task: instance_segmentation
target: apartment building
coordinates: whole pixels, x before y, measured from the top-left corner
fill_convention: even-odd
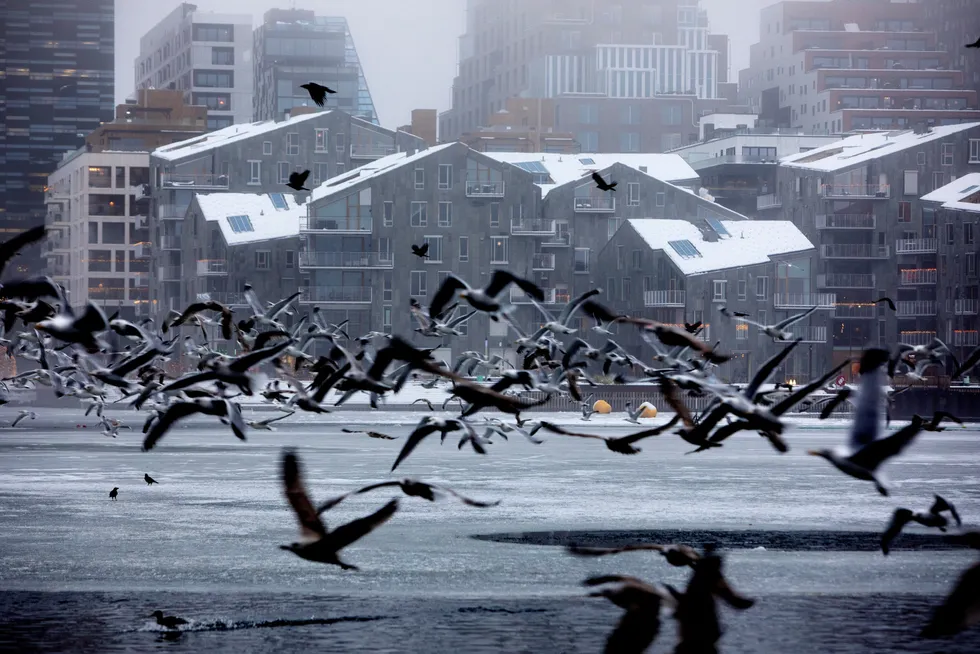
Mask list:
[[[247,14],[221,14],[199,10],[195,4],[184,2],[140,38],[140,53],[134,67],[136,89],[175,89],[183,92],[186,103],[206,106],[208,110],[208,130],[216,130],[237,123],[246,123],[252,120],[253,79],[252,74],[252,17]]]
[[[964,86],[980,93],[980,59],[974,55],[974,51],[964,48],[965,45],[975,42],[980,32],[980,13],[975,2],[971,0],[929,0],[923,3],[925,7],[926,30],[937,34],[937,45],[951,55],[951,66],[964,72]]]

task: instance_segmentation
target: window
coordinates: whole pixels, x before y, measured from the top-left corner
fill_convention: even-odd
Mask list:
[[[88,166],[89,188],[112,188],[111,166]]]
[[[115,188],[125,188],[125,178],[126,176],[125,171],[125,167],[115,167]]]
[[[575,248],[574,253],[574,273],[590,273],[590,248]]]
[[[747,296],[747,280],[741,278],[738,282],[738,299],[745,300]]]
[[[392,306],[383,306],[383,329],[386,333],[391,331],[392,325]]]
[[[926,152],[918,152],[916,155],[917,166],[925,166],[927,161]]]
[[[581,104],[579,107],[579,122],[585,124],[593,124],[598,123],[598,111],[596,105],[592,104]]]
[[[438,263],[442,263],[443,259],[443,236],[423,236],[423,242],[429,244],[428,258],[423,260],[426,264]]]
[[[295,256],[296,252],[292,250],[286,250],[285,253],[285,269],[295,269]]]
[[[499,227],[499,219],[500,207],[499,203],[494,202],[489,204],[490,216],[490,227]]]
[[[640,206],[640,183],[629,182],[627,186],[628,192],[628,206]]]
[[[946,237],[947,243],[951,245],[955,243],[955,229],[953,223],[946,223]]]
[[[424,168],[415,168],[414,187],[416,190],[420,190],[424,189]]]
[[[295,132],[287,133],[287,155],[292,156],[296,156],[300,154],[299,138],[299,134]]]
[[[324,128],[315,128],[315,144],[314,151],[320,153],[328,151],[329,137],[329,130]]]
[[[682,107],[678,105],[669,105],[662,108],[662,121],[664,124],[673,126],[682,124],[683,119],[682,112]]]
[[[111,272],[111,251],[107,250],[88,250],[88,272]]]
[[[193,105],[202,105],[213,111],[227,111],[231,110],[231,95],[228,93],[194,93],[192,99]]]
[[[640,134],[636,132],[625,132],[620,134],[620,150],[623,152],[640,152]]]
[[[230,116],[209,116],[207,120],[207,127],[208,131],[215,131],[230,127],[233,123],[233,118]]]
[[[261,160],[249,160],[249,178],[248,185],[257,185],[261,184]]]
[[[969,139],[969,159],[968,163],[975,164],[980,163],[980,139]]]
[[[391,239],[388,237],[379,237],[378,242],[378,252],[380,260],[385,261],[392,261],[391,250]]]
[[[756,298],[762,300],[767,298],[768,292],[768,276],[757,276],[756,279]]]
[[[598,132],[594,131],[581,131],[576,136],[576,140],[578,141],[580,148],[583,152],[594,152],[598,150]]]
[[[411,227],[427,227],[427,202],[412,201],[411,206]]]
[[[459,243],[458,258],[460,262],[467,262],[469,257],[468,246],[468,236],[459,236]]]
[[[278,184],[284,184],[288,183],[289,179],[290,169],[290,164],[287,162],[278,162]]]
[[[453,179],[453,166],[450,164],[439,164],[439,177],[438,188],[441,190],[447,190],[452,187]]]
[[[685,239],[684,240],[668,241],[668,243],[674,251],[684,259],[697,258],[701,258],[702,255],[698,249],[689,240]]]
[[[329,178],[329,163],[317,162],[313,164],[313,185],[318,186],[320,185]]]
[[[410,271],[411,287],[410,292],[413,297],[423,297],[427,295],[427,275],[426,271]]]
[[[726,301],[726,294],[727,280],[713,280],[713,301],[718,302]]]
[[[346,137],[344,133],[338,133],[336,136],[336,150],[339,152],[346,152]]]
[[[605,290],[609,298],[615,300],[617,296],[616,289],[616,278],[607,278],[607,282]]]
[[[907,201],[900,201],[899,204],[899,216],[898,218],[899,222],[911,222],[911,202]]]
[[[642,257],[643,253],[642,250],[633,250],[631,253],[631,268],[634,270],[642,270]]]
[[[448,228],[452,226],[452,202],[440,202],[439,204],[438,227]]]
[[[288,204],[283,193],[270,193],[269,197],[277,211],[281,211],[286,210],[289,208]]]
[[[88,222],[88,243],[93,244],[99,243],[99,224],[96,222]]]
[[[741,322],[735,325],[735,330],[736,340],[748,340],[748,324]]]
[[[233,233],[253,232],[254,228],[248,216],[246,215],[233,215],[226,218],[226,219]]]
[[[656,195],[656,207],[665,207],[665,198],[666,194],[663,192],[658,192]]]
[[[963,227],[964,231],[964,244],[974,244],[974,225],[971,223],[964,223]]]
[[[641,112],[639,106],[630,104],[622,107],[621,118],[621,122],[624,124],[639,124],[641,121]]]
[[[234,48],[230,47],[212,47],[212,65],[234,65],[235,61],[234,52]]]
[[[234,36],[233,25],[225,25],[197,23],[193,25],[193,41],[234,42]]]
[[[255,266],[257,270],[266,270],[270,269],[270,265],[271,255],[270,251],[255,251]]]
[[[906,170],[904,173],[904,195],[918,196],[918,170]]]
[[[234,88],[234,75],[233,71],[225,70],[194,70],[193,86],[197,87],[220,88]]]
[[[494,236],[491,240],[491,264],[505,264],[509,262],[509,237],[501,236]]]
[[[954,144],[950,143],[942,143],[942,166],[952,166],[954,162]]]
[[[628,277],[623,277],[621,286],[622,298],[622,302],[629,302],[631,298],[631,279]]]
[[[383,301],[388,302],[392,301],[393,291],[393,276],[391,272],[385,272],[383,279]]]
[[[268,156],[272,155],[272,141],[264,141],[262,147],[262,153],[264,156]]]
[[[385,227],[389,227],[393,226],[393,213],[394,203],[390,201],[385,201],[383,204],[383,224]]]

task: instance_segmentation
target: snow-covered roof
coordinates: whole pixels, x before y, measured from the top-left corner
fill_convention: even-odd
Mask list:
[[[696,275],[713,271],[765,263],[775,256],[811,250],[815,247],[791,221],[750,220],[742,221],[719,221],[730,236],[723,236],[716,241],[706,241],[698,227],[688,221],[676,219],[630,219],[626,221],[652,249],[663,251],[684,275]]]
[[[330,110],[298,115],[283,121],[266,120],[251,123],[237,124],[200,136],[170,144],[156,149],[151,153],[156,157],[170,161],[181,159],[241,140],[247,139],[277,130],[287,128],[306,121],[323,117],[334,112]],[[352,117],[355,121],[359,119]]]
[[[485,152],[486,156],[495,160],[528,169],[520,164],[538,164],[545,169],[554,184],[540,184],[542,195],[546,195],[552,189],[588,176],[594,171],[601,171],[617,163],[633,168],[661,181],[674,182],[697,181],[700,177],[683,158],[676,154],[650,153],[615,153],[593,154],[584,153],[574,154],[504,152]]]
[[[217,222],[228,246],[287,238],[299,236],[300,218],[306,215],[306,205],[297,203],[294,195],[285,193],[248,194],[244,193],[219,193],[203,194],[197,193],[194,197],[204,219],[209,222]]]
[[[802,153],[790,155],[779,160],[781,165],[830,172],[841,170],[911,148],[980,126],[979,122],[934,127],[929,133],[917,134],[912,130],[867,133],[853,136]]]
[[[969,173],[942,187],[920,198],[925,201],[941,203],[943,208],[980,213],[980,173]]]
[[[457,144],[455,143],[447,143],[419,151],[409,156],[404,152],[398,152],[376,160],[365,165],[324,181],[321,185],[312,190],[310,202],[314,202],[323,198],[339,194],[360,183],[422,159]]]

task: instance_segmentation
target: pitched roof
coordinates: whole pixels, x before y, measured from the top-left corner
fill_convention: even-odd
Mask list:
[[[744,221],[719,221],[730,235],[713,242],[706,241],[701,231],[691,222],[675,219],[630,219],[626,221],[648,245],[651,249],[663,251],[684,275],[696,275],[713,271],[765,263],[775,256],[811,250],[815,247],[791,221],[748,220]]]
[[[546,170],[554,184],[540,184],[542,195],[546,195],[552,189],[588,176],[594,171],[602,171],[617,163],[633,168],[661,181],[674,182],[697,181],[700,177],[681,156],[676,154],[648,153],[615,153],[593,154],[583,153],[575,154],[503,152],[485,152],[486,156],[498,161],[522,167],[521,164],[538,164]]]
[[[780,160],[780,165],[829,172],[845,169],[875,159],[911,148],[980,126],[980,123],[965,123],[953,125],[939,126],[924,134],[917,134],[912,130],[867,133],[853,136],[801,153],[787,156]]]
[[[942,187],[921,197],[923,201],[942,203],[942,208],[980,213],[980,173],[969,173]]]
[[[299,237],[300,218],[306,215],[307,205],[297,203],[294,195],[281,193],[248,194],[242,193],[219,193],[203,194],[197,193],[194,197],[204,219],[209,222],[217,222],[227,244],[231,246],[294,237]],[[247,221],[240,221],[236,217],[246,216]],[[242,230],[243,225],[252,228]]]

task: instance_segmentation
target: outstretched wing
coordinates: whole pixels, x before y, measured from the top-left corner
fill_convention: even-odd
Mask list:
[[[286,496],[300,524],[303,537],[310,540],[314,540],[324,537],[327,532],[305,490],[300,473],[298,456],[292,451],[286,450],[283,456],[282,478]]]
[[[457,291],[468,288],[466,282],[454,275],[448,275],[433,297],[429,307],[429,317],[439,316],[443,310],[453,299]]]
[[[379,510],[365,517],[354,520],[337,528],[328,534],[331,544],[338,551],[365,536],[391,518],[398,509],[398,499],[393,499]]]
[[[45,238],[47,232],[46,228],[42,225],[27,230],[15,236],[0,244],[0,276],[11,259],[22,249]]]
[[[403,460],[409,456],[412,452],[424,438],[438,430],[438,426],[432,423],[427,419],[423,419],[412,433],[410,434],[391,469],[393,472]]]
[[[885,460],[898,454],[914,440],[921,430],[922,426],[921,418],[913,418],[911,423],[887,437],[877,439],[866,445],[848,458],[851,462],[872,472]]]

